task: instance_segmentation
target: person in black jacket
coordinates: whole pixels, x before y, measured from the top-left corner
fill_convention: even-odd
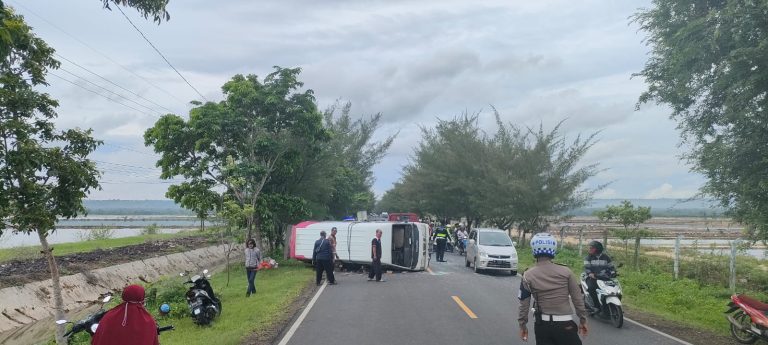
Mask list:
[[[335,285],[336,283],[332,266],[332,260],[333,256],[331,242],[326,237],[326,232],[321,230],[320,234],[321,238],[315,241],[313,253],[313,262],[315,263],[316,271],[316,284],[320,286],[322,278],[323,272],[324,270],[330,285]]]
[[[597,295],[596,291],[598,287],[597,284],[597,280],[600,279],[606,280],[615,277],[615,268],[609,256],[603,252],[604,248],[601,242],[597,241],[593,241],[589,243],[589,253],[584,262],[584,269],[587,276],[586,281],[588,288],[588,292],[592,303],[589,307],[594,309],[596,307]]]

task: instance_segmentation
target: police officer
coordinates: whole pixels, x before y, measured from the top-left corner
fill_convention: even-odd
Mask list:
[[[596,303],[597,299],[597,279],[607,280],[616,276],[615,268],[611,260],[610,256],[604,253],[604,248],[601,242],[597,241],[593,241],[589,243],[589,251],[584,261],[584,273],[587,275],[585,280],[588,287],[588,293],[590,297],[588,300],[588,307],[592,309],[592,312],[596,312],[598,304]]]
[[[445,227],[440,227],[435,231],[434,235],[437,245],[437,262],[445,262],[444,257],[447,241],[449,234]]]
[[[523,341],[528,341],[528,331],[527,326],[531,301],[531,296],[535,300],[534,304],[535,316],[534,328],[536,345],[582,345],[579,334],[586,336],[588,331],[582,293],[575,277],[569,268],[552,262],[556,252],[557,243],[554,237],[547,233],[540,233],[533,236],[530,242],[533,254],[537,263],[523,274],[518,297],[520,301],[519,318],[520,336]],[[571,304],[572,302],[580,322],[578,326],[573,319]]]

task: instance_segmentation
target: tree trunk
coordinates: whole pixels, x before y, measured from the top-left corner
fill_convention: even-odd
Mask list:
[[[290,247],[291,231],[292,229],[290,225],[285,225],[284,228],[284,239],[283,237],[284,242],[283,245],[284,259],[289,259],[290,253]]]
[[[53,248],[50,248],[47,239],[47,234],[38,230],[37,231],[42,248],[42,251],[48,263],[52,281],[53,298],[55,313],[55,320],[61,320],[66,318],[64,312],[63,301],[59,277],[60,275],[56,261],[52,253]],[[63,336],[65,332],[65,325],[57,325],[55,337],[57,344],[67,344],[66,340]]]
[[[257,245],[260,249],[264,248],[262,241],[261,231],[259,221],[258,223],[258,218],[254,217],[252,224],[254,231],[252,232]]]
[[[634,259],[634,261],[635,269],[638,270],[639,263],[638,258],[639,260],[639,249],[641,237],[639,235],[635,237]]]
[[[606,227],[603,232],[603,243],[604,250],[606,250],[608,246],[608,233],[609,231]]]
[[[247,217],[247,232],[246,241],[249,239],[254,238],[252,237],[252,233],[254,218],[255,218],[254,215],[251,215]]]
[[[205,229],[204,224],[204,218],[201,217],[200,219],[200,223],[201,231],[202,233]]]

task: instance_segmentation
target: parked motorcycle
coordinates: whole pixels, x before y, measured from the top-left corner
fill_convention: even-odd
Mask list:
[[[186,293],[186,297],[192,318],[195,323],[199,325],[206,325],[213,321],[216,316],[220,314],[222,309],[220,301],[215,295],[208,279],[211,277],[205,269],[202,275],[196,275],[192,277],[185,283],[192,284]],[[186,274],[181,273],[182,277]]]
[[[724,313],[729,314],[734,313],[726,316],[730,324],[730,332],[737,342],[744,344],[754,344],[758,339],[768,340],[768,316],[764,313],[768,312],[768,304],[762,302],[758,300],[742,294],[731,296],[731,302],[728,303],[729,310]]]
[[[100,309],[95,312],[88,315],[84,318],[74,323],[66,320],[57,320],[55,324],[61,325],[69,323],[72,323],[72,327],[64,334],[64,338],[69,339],[69,337],[85,330],[89,335],[93,336],[97,329],[100,321],[107,311],[104,307],[111,299],[113,295],[110,291],[106,293],[101,295],[99,300],[101,303]]]
[[[585,306],[592,316],[596,315],[610,320],[615,327],[621,328],[623,324],[623,312],[621,300],[622,296],[622,291],[619,281],[615,279],[616,273],[613,277],[602,279],[597,279],[597,283],[598,287],[597,292],[598,301],[591,301],[591,297],[588,292],[588,286],[586,282],[587,277],[587,273],[582,273],[580,283],[584,298]]]
[[[100,322],[103,317],[108,311],[103,308],[111,299],[113,295],[110,291],[100,296],[101,307],[97,311],[74,323],[66,320],[57,320],[56,323],[60,325],[70,323],[74,324],[64,335],[64,337],[68,342],[71,337],[80,332],[85,331],[92,337],[96,332]],[[175,326],[156,327],[158,334],[164,331],[173,330]]]

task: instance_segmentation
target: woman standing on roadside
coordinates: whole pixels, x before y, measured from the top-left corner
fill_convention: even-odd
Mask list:
[[[247,273],[248,285],[246,296],[247,297],[256,292],[255,285],[255,279],[258,268],[261,261],[261,255],[260,250],[256,247],[256,243],[254,239],[248,239],[246,243],[245,254],[245,264]]]

